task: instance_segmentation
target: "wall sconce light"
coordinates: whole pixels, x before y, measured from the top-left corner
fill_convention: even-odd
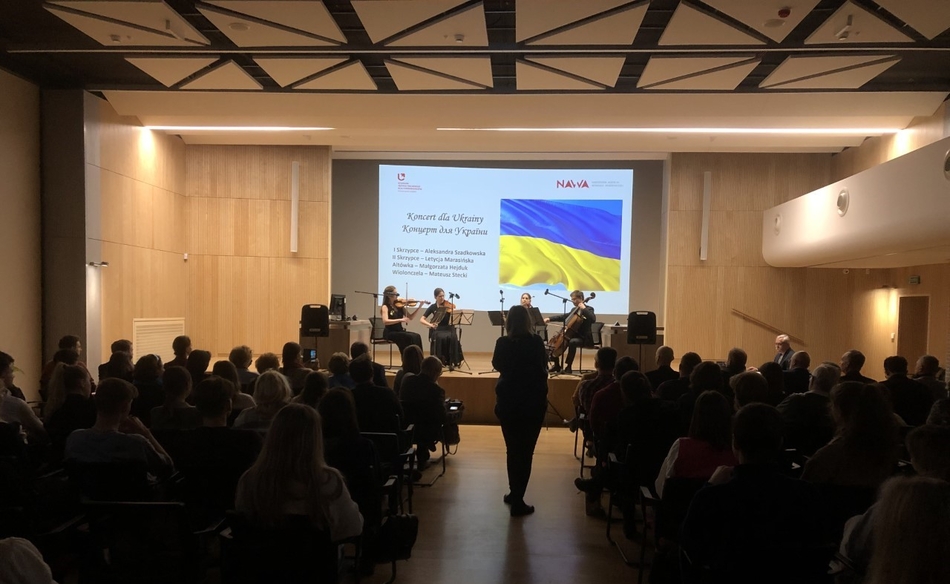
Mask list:
[[[87,265],[91,267],[101,268],[105,268],[109,266],[109,262],[105,261],[97,262],[93,261],[89,261]]]

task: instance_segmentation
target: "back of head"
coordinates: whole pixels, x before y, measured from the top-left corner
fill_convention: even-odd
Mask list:
[[[884,361],[884,368],[886,375],[890,376],[893,375],[906,375],[908,372],[908,364],[906,359],[901,356],[889,356]]]
[[[655,355],[656,361],[658,366],[669,366],[672,362],[674,358],[674,352],[672,348],[668,346],[663,345],[658,348]]]
[[[109,378],[100,383],[94,396],[97,411],[100,415],[113,416],[120,415],[128,410],[133,399],[138,396],[137,391],[133,385],[125,380],[114,378]]]
[[[369,353],[369,346],[365,343],[361,341],[353,342],[350,348],[350,358],[355,359],[360,356]]]
[[[227,359],[237,367],[235,368],[246,369],[250,366],[253,358],[253,354],[251,348],[245,345],[232,348]]]
[[[701,357],[696,352],[687,352],[681,357],[679,367],[678,369],[681,376],[689,377],[697,365],[699,365],[702,361]]]
[[[190,337],[184,335],[176,337],[173,341],[172,346],[173,352],[176,357],[187,357],[192,344]]]
[[[132,341],[125,339],[120,339],[113,342],[110,347],[110,353],[123,352],[131,354],[132,350]]]
[[[744,370],[746,367],[748,358],[746,353],[742,348],[734,347],[727,354],[726,366],[728,370],[735,371]]]
[[[816,367],[812,373],[809,389],[818,392],[826,394],[830,394],[831,389],[836,385],[841,375],[841,370],[834,364],[825,363]]]
[[[291,396],[291,390],[286,377],[282,374],[276,371],[267,371],[259,376],[255,383],[253,396],[258,409],[274,412],[288,402]]]
[[[148,354],[141,357],[136,361],[133,372],[133,379],[137,382],[154,382],[160,378],[162,374],[162,365],[160,359],[155,354]]]
[[[192,381],[190,373],[184,367],[172,366],[165,369],[162,375],[162,386],[167,398],[171,398],[182,399],[190,393],[192,386]]]
[[[0,540],[0,582],[7,584],[54,584],[50,568],[45,562],[41,553],[29,540],[17,537],[8,537]]]
[[[237,368],[231,361],[219,360],[214,365],[212,368],[211,374],[222,378],[228,381],[238,389],[242,386],[238,376]]]
[[[928,424],[940,425],[950,427],[950,399],[945,399],[936,400],[931,408],[931,409],[926,422]]]
[[[596,365],[599,371],[606,373],[612,373],[616,364],[617,356],[617,350],[611,347],[601,347],[596,354]]]
[[[772,463],[779,462],[783,453],[783,423],[781,415],[775,407],[760,403],[754,403],[740,409],[736,414],[733,427],[733,443],[735,450],[741,453],[743,463]]]
[[[620,382],[625,404],[630,405],[640,401],[647,400],[652,398],[652,389],[649,380],[640,371],[630,371],[623,375]]]
[[[725,450],[731,447],[732,439],[732,408],[727,399],[720,393],[713,391],[705,391],[699,395],[695,403],[688,434],[690,438],[701,440],[710,444],[718,450]]]
[[[267,352],[260,355],[255,362],[255,367],[259,373],[263,373],[269,370],[274,370],[278,369],[280,365],[278,356],[273,353]]]
[[[356,440],[359,436],[359,431],[354,400],[351,391],[340,389],[334,389],[327,392],[317,405],[317,409],[323,423],[323,434],[326,439],[333,439]]]
[[[107,369],[109,377],[117,377],[125,379],[130,379],[134,368],[130,354],[123,352],[113,352],[108,361]]]
[[[889,453],[897,444],[897,427],[891,406],[884,389],[880,384],[864,384],[857,382],[847,382],[836,385],[831,393],[834,414],[839,427],[839,434],[847,447],[866,452],[873,452],[883,457]]]
[[[412,373],[417,374],[421,371],[421,367],[424,356],[421,348],[416,345],[410,345],[405,348],[402,357],[402,369],[407,373]]]
[[[194,350],[189,355],[187,361],[187,367],[193,378],[193,379],[203,377],[207,371],[211,361],[212,356],[210,352],[203,350]]]
[[[286,342],[282,349],[282,355],[281,359],[284,367],[293,366],[297,364],[301,360],[302,349],[299,343],[293,342]]]
[[[929,477],[897,477],[884,484],[873,518],[872,535],[873,547],[870,566],[866,582],[870,584],[909,584],[950,582],[950,562],[946,561],[950,551],[950,483]]]
[[[767,383],[771,391],[777,395],[781,395],[785,393],[784,382],[784,373],[782,367],[779,363],[768,362],[763,364],[758,370]]]
[[[720,368],[715,362],[709,361],[704,361],[697,365],[693,370],[690,376],[690,387],[693,391],[698,393],[704,391],[718,391],[722,389],[722,374]]]
[[[203,418],[213,419],[226,414],[232,409],[231,399],[234,392],[233,385],[228,381],[216,375],[212,375],[198,383],[193,392],[196,407]]]
[[[907,435],[906,444],[914,468],[919,474],[950,482],[950,427],[933,425],[923,425],[914,429]]]
[[[316,407],[320,400],[324,397],[327,392],[329,384],[326,375],[318,371],[313,371],[307,374],[304,382],[304,386],[296,401],[303,403],[312,407]]]
[[[843,354],[841,361],[842,372],[846,374],[851,372],[855,373],[859,373],[861,369],[865,364],[866,358],[862,352],[856,349],[852,349]]]
[[[54,363],[63,363],[67,365],[74,365],[78,363],[80,355],[79,352],[72,348],[60,348],[54,355],[52,359]]]
[[[916,366],[916,374],[920,376],[928,376],[932,377],[936,376],[940,368],[939,361],[935,356],[929,355],[923,355],[918,360]]]
[[[639,371],[639,366],[636,360],[628,355],[617,359],[613,373],[615,379],[620,380],[627,372],[634,371]]]
[[[421,374],[425,376],[432,381],[437,381],[441,376],[443,367],[439,358],[432,356],[424,358],[421,367]]]
[[[327,369],[334,375],[342,375],[348,372],[350,358],[345,352],[337,352],[332,354],[327,363]]]
[[[506,326],[506,330],[509,337],[524,336],[530,336],[533,332],[533,327],[528,310],[523,306],[519,304],[510,307],[507,314]]]
[[[78,352],[78,348],[80,344],[80,338],[75,335],[66,335],[61,338],[58,342],[58,348],[62,350],[63,349],[72,349]]]
[[[12,356],[4,352],[0,351],[0,375],[4,374],[9,370],[13,370],[13,365],[15,361]]]
[[[64,365],[62,369],[62,381],[66,393],[75,394],[80,394],[88,397],[90,393],[89,376],[87,372],[83,367],[75,365]]]
[[[807,369],[810,365],[810,356],[807,352],[803,351],[796,351],[792,356],[790,362],[790,368],[803,368]]]
[[[351,378],[358,384],[371,381],[373,377],[373,365],[371,360],[368,355],[364,354],[353,359],[350,363],[349,370]]]
[[[735,376],[730,379],[730,384],[733,388],[735,392],[735,400],[738,408],[740,408],[752,403],[772,403],[773,394],[766,380],[760,373],[753,371],[746,371]]]

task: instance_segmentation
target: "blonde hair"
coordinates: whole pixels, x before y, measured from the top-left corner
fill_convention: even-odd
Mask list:
[[[287,378],[282,374],[273,370],[268,370],[259,376],[255,383],[253,396],[256,403],[255,407],[262,417],[269,419],[275,416],[275,414],[289,402],[291,397],[291,390]]]
[[[873,517],[873,553],[867,580],[868,584],[933,584],[950,582],[950,563],[945,561],[950,554],[950,483],[929,477],[893,478],[885,484]]]

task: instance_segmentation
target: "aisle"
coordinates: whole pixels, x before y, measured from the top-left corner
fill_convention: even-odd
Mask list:
[[[511,519],[501,497],[507,492],[504,446],[500,428],[488,426],[462,426],[459,454],[449,457],[447,473],[433,487],[415,490],[415,512],[420,518],[420,534],[411,559],[398,565],[398,583],[488,584],[501,583],[536,584],[548,583],[599,584],[610,582],[634,582],[637,576],[636,568],[626,567],[605,538],[605,520],[585,517],[583,495],[572,486],[579,466],[572,453],[574,435],[564,428],[542,429],[526,500],[538,509],[532,516]],[[385,582],[389,575],[389,565],[379,565],[375,576],[362,580],[373,584]],[[635,550],[634,544],[624,541],[625,549]],[[621,537],[619,523],[614,534]]]

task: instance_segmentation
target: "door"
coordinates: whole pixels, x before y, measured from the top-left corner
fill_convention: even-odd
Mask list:
[[[906,358],[912,373],[916,360],[921,356],[927,354],[928,344],[929,314],[929,296],[905,296],[899,298],[897,350],[897,354]]]

